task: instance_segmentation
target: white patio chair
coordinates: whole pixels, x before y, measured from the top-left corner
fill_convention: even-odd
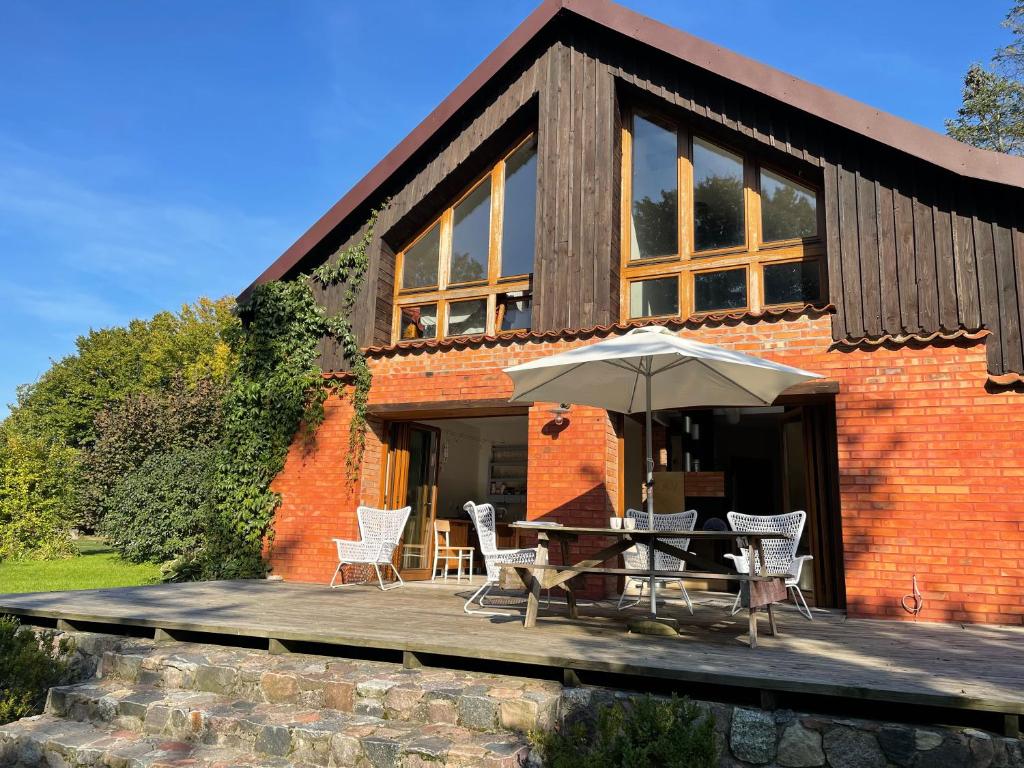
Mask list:
[[[392,562],[394,551],[398,547],[411,511],[411,506],[396,510],[388,510],[359,506],[356,510],[361,539],[357,541],[333,539],[336,545],[339,562],[330,583],[331,588],[349,586],[343,583],[334,584],[343,565],[369,565],[374,568],[381,591],[388,591],[404,584],[399,572]],[[380,566],[390,566],[394,573],[398,583],[385,588]],[[362,581],[353,584],[365,584],[369,581]]]
[[[473,570],[474,548],[470,546],[452,546],[451,541],[451,521],[444,519],[434,519],[434,544],[432,576],[430,580],[435,581],[443,563],[443,578],[446,583],[453,560],[457,565],[457,582],[461,583],[464,564],[470,584],[472,582]]]
[[[679,513],[661,514],[654,514],[654,530],[693,530],[697,519],[696,509]],[[618,610],[635,606],[643,599],[644,591],[650,582],[649,578],[634,576],[627,576],[618,605]],[[649,569],[649,553],[647,545],[639,543],[622,554],[626,569]],[[686,565],[680,558],[655,550],[655,566],[657,570],[676,571],[683,571]],[[656,577],[655,581],[658,586],[678,582],[682,595],[691,614],[693,609],[689,595],[681,578],[665,577]],[[636,520],[636,529],[649,530],[649,517],[646,511],[627,509],[626,517]],[[624,604],[627,590],[632,582],[638,582],[640,586],[640,594],[634,602]],[[680,549],[686,550],[689,545],[689,538],[664,538],[665,542]]]
[[[464,603],[464,612],[471,614],[493,616],[502,616],[507,614],[488,612],[469,608],[473,602],[477,601],[481,608],[486,608],[484,601],[488,593],[499,583],[502,565],[512,564],[532,564],[536,562],[537,549],[498,549],[496,542],[496,520],[494,508],[491,504],[476,504],[470,501],[463,506],[472,519],[479,538],[481,552],[484,558],[486,571],[485,583]]]
[[[782,515],[766,516],[746,515],[730,511],[727,516],[732,529],[739,532],[781,533],[790,536],[790,540],[762,540],[761,548],[764,565],[770,573],[786,573],[785,585],[801,615],[811,621],[813,617],[799,585],[803,563],[814,558],[810,555],[796,556],[806,518],[806,511],[796,511]],[[740,554],[727,554],[726,558],[732,559],[738,573],[749,574],[748,548],[741,548]],[[737,594],[732,611],[733,616],[740,610],[740,593]],[[762,563],[758,563],[757,574]]]

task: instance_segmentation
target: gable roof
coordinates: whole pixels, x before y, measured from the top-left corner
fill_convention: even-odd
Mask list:
[[[257,278],[241,295],[243,299],[255,285],[283,278],[326,237],[344,222],[348,216],[372,199],[376,191],[424,146],[458,111],[556,17],[576,15],[688,63],[749,88],[826,121],[967,178],[1019,187],[1024,186],[1024,159],[972,147],[904,119],[813,84],[649,18],[609,0],[545,0],[412,131]]]

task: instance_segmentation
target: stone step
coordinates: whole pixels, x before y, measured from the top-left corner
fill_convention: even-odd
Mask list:
[[[93,766],[100,768],[174,768],[178,766],[193,768],[306,768],[305,764],[214,745],[205,745],[152,737],[141,738],[136,732],[118,730],[110,724],[100,724],[70,721],[42,714],[0,726],[0,764],[6,768],[69,768],[73,766]]]
[[[166,689],[213,693],[248,702],[297,705],[310,709],[326,708],[344,713],[374,716],[397,722],[457,725],[481,732],[499,728],[524,732],[553,728],[558,718],[562,686],[555,682],[473,672],[428,668],[405,669],[401,664],[297,654],[270,655],[266,652],[191,643],[126,639],[115,649],[104,650],[97,676]]]
[[[520,766],[530,751],[525,736],[507,731],[479,731],[448,723],[427,724],[386,719],[366,714],[350,714],[320,706],[298,703],[256,703],[215,693],[164,688],[111,678],[51,689],[46,713],[54,718],[106,724],[120,732],[131,732],[178,742],[206,744],[320,766],[416,766],[427,763],[438,768],[446,766]]]

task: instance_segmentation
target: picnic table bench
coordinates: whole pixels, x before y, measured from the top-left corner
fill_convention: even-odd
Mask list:
[[[538,537],[538,555],[535,563],[504,566],[515,571],[527,591],[527,609],[523,627],[535,627],[541,590],[557,587],[565,591],[569,616],[574,619],[579,618],[572,579],[582,574],[622,575],[646,578],[719,579],[740,582],[745,593],[749,616],[750,647],[755,649],[757,641],[757,610],[763,607],[768,613],[770,635],[778,634],[772,604],[786,598],[785,574],[764,573],[761,541],[791,538],[785,534],[753,532],[619,529],[581,526],[544,525],[521,522],[511,525],[515,529],[536,533]],[[737,573],[669,543],[666,539],[686,539],[725,540],[748,549],[751,566],[747,574]],[[614,542],[586,559],[571,564],[569,544],[583,536],[615,538]],[[603,566],[637,543],[647,545],[650,565],[646,570]],[[656,550],[677,558],[687,564],[686,570],[657,570],[654,563]],[[562,564],[551,564],[549,548],[552,541],[559,543]]]

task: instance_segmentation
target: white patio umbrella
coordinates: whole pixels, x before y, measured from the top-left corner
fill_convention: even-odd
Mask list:
[[[654,528],[652,424],[652,410],[698,407],[737,407],[770,405],[784,390],[797,383],[822,377],[817,374],[731,350],[679,337],[666,327],[650,326],[631,330],[626,334],[505,369],[515,384],[511,401],[536,401],[586,405],[627,414],[645,412],[647,510],[650,530]],[[650,578],[652,617],[656,617],[655,578]]]

